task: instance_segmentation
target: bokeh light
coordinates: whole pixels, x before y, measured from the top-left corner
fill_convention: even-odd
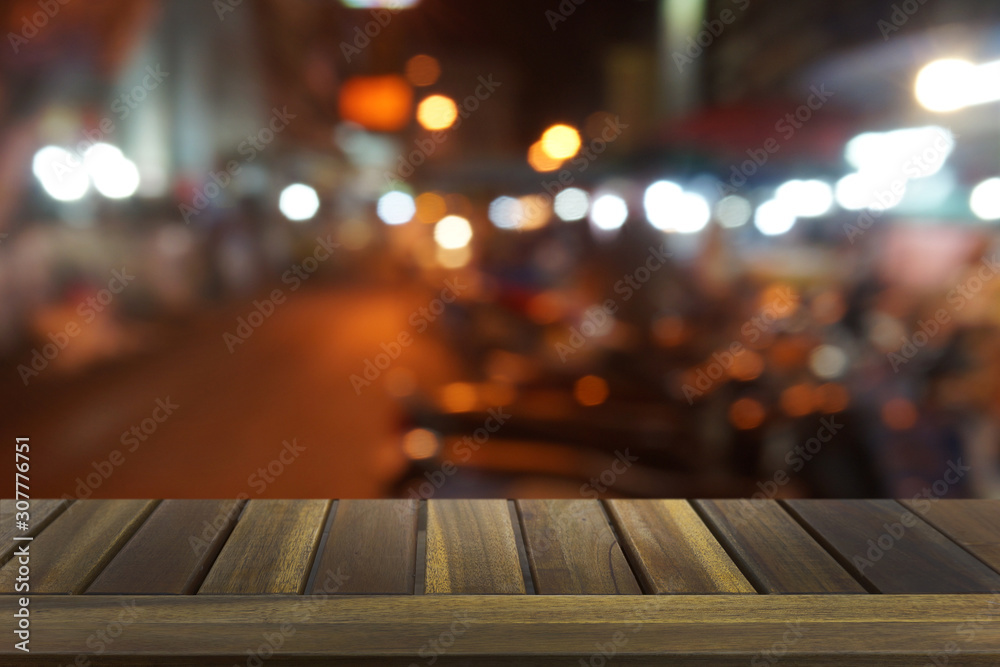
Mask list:
[[[529,164],[535,171],[542,172],[548,172],[556,170],[563,164],[563,160],[554,158],[546,154],[542,147],[541,140],[532,144],[529,148],[527,158]]]
[[[575,400],[580,404],[584,406],[594,406],[599,405],[605,402],[609,395],[609,388],[605,379],[595,375],[588,375],[578,379],[574,384],[573,393]]]
[[[581,140],[578,130],[568,125],[558,124],[546,129],[541,138],[541,149],[549,157],[556,160],[564,160],[572,157],[580,150]]]
[[[57,200],[66,202],[79,200],[86,194],[90,186],[90,181],[86,171],[80,159],[61,147],[53,146],[45,146],[34,155],[32,162],[32,171],[47,194]]]
[[[580,220],[586,217],[590,202],[590,198],[587,192],[581,189],[571,187],[563,190],[558,193],[554,199],[554,206],[555,214],[562,220],[567,222]]]
[[[279,198],[279,209],[286,218],[293,221],[303,221],[311,219],[319,209],[320,202],[316,190],[310,186],[300,183],[296,183],[288,186],[281,191]]]
[[[423,87],[433,85],[439,78],[441,71],[439,62],[434,57],[423,54],[411,57],[407,62],[405,68],[405,73],[407,78],[414,86]]]
[[[439,451],[441,443],[438,435],[430,430],[422,428],[418,428],[408,431],[403,437],[403,450],[408,457],[415,460],[420,460],[434,457]]]
[[[736,228],[745,225],[749,220],[753,213],[753,207],[747,199],[738,195],[730,195],[723,198],[716,204],[715,213],[720,225],[727,228]]]
[[[969,201],[970,208],[977,217],[983,220],[995,220],[1000,219],[1000,178],[994,177],[981,182],[972,190]]]
[[[457,118],[458,110],[454,100],[444,95],[432,95],[421,101],[417,110],[417,119],[421,126],[428,130],[443,130],[452,126]]]
[[[341,119],[356,123],[369,130],[389,132],[400,130],[409,123],[413,100],[413,90],[405,79],[396,75],[384,75],[382,76],[363,76],[350,78],[342,84],[339,96],[339,108]]]
[[[404,192],[398,191],[390,191],[380,197],[377,204],[377,216],[388,225],[399,225],[410,221],[416,213],[416,205],[412,196]]]
[[[434,240],[442,249],[451,250],[462,248],[469,244],[473,234],[471,226],[468,220],[460,216],[450,215],[441,219],[434,228]]]
[[[447,214],[447,207],[445,198],[436,192],[426,192],[417,196],[415,202],[416,208],[416,212],[415,216],[418,221],[424,224],[435,224]]]
[[[757,208],[754,218],[754,224],[762,234],[772,236],[784,234],[791,230],[796,221],[796,216],[784,203],[775,199],[763,203]]]
[[[731,424],[738,430],[750,430],[759,427],[763,422],[766,416],[766,411],[763,405],[755,399],[747,397],[743,397],[733,402],[729,409],[729,419]]]
[[[614,194],[604,194],[595,199],[590,209],[590,219],[594,226],[601,230],[614,230],[620,228],[628,218],[628,208],[624,199]]]
[[[504,229],[515,229],[520,226],[524,217],[524,211],[521,202],[517,199],[507,196],[500,196],[495,199],[489,204],[488,211],[488,218],[497,228]]]

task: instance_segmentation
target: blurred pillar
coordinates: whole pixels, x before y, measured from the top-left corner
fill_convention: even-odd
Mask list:
[[[660,0],[659,11],[659,67],[660,81],[657,104],[660,114],[665,117],[676,117],[686,114],[699,106],[702,63],[705,48],[698,43],[699,33],[703,30],[706,11],[707,0]]]

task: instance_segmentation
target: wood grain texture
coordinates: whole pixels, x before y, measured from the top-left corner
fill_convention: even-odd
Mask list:
[[[947,665],[1000,665],[1000,598],[993,595],[932,596],[836,595],[812,596],[731,595],[649,596],[523,596],[330,596],[316,599],[293,596],[41,596],[33,598],[31,654],[16,651],[11,641],[0,642],[0,662],[6,666],[71,664],[78,654],[100,665],[244,665],[256,647],[278,646],[266,664],[327,665],[425,665],[432,654],[438,665],[576,666],[611,648],[618,654],[606,664],[742,666],[750,664],[778,665],[881,666],[925,665],[953,644]],[[94,655],[94,632],[122,623],[121,634],[98,656]],[[12,597],[1,598],[0,633],[12,637]],[[979,618],[974,637],[956,631]],[[265,636],[281,638],[267,645]]]
[[[526,591],[509,511],[506,500],[432,500],[427,501],[425,593],[433,594],[522,594]]]
[[[933,502],[923,499],[899,501],[905,506],[912,510],[930,524],[962,546],[994,570],[1000,573],[1000,500],[962,500],[944,499]]]
[[[607,506],[621,536],[624,548],[646,592],[655,594],[678,593],[755,593],[754,589],[730,558],[690,505],[685,500],[608,500]]]
[[[883,593],[906,594],[935,593],[984,593],[1000,590],[1000,576],[952,541],[894,500],[785,500],[790,511],[798,517],[828,549],[837,553],[839,561],[873,589]]]
[[[641,590],[630,568],[598,500],[576,500],[521,500],[517,502],[527,554],[536,592],[540,594],[577,594],[584,595],[641,594]]]
[[[409,594],[413,593],[417,534],[417,503],[410,500],[341,500],[338,504],[326,545],[319,557],[318,576],[310,593],[347,594]]]
[[[774,500],[741,499],[737,500],[699,500],[694,503],[727,550],[760,593],[778,594],[837,593],[866,593],[865,589],[793,518]]]
[[[194,594],[231,532],[243,503],[235,500],[164,500],[153,512],[142,526],[88,588],[86,593],[115,594]]]
[[[201,587],[198,594],[297,594],[303,592],[331,501],[327,500],[270,500],[256,499],[249,502]]]
[[[5,564],[10,558],[17,546],[17,542],[13,540],[14,536],[36,536],[46,527],[68,506],[71,501],[60,499],[29,500],[29,529],[25,531],[18,530],[15,523],[16,519],[16,501],[12,499],[1,499],[0,504],[0,565]]]
[[[159,502],[151,500],[81,500],[74,503],[61,514],[30,543],[30,592],[34,594],[77,594],[83,591],[133,534]],[[15,556],[0,571],[0,592],[13,592],[19,559]]]

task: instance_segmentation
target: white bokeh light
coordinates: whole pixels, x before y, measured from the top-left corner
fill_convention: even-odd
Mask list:
[[[834,196],[833,189],[825,182],[814,179],[808,180],[791,180],[778,187],[775,194],[775,199],[779,200],[798,217],[813,217],[822,216],[830,210],[834,202]]]
[[[683,196],[683,190],[680,185],[671,181],[661,180],[650,185],[644,193],[643,204],[647,219],[652,226],[662,231],[674,231],[676,222],[677,210],[680,200]]]
[[[399,225],[410,221],[416,213],[416,205],[413,197],[402,191],[391,191],[382,195],[378,200],[376,210],[378,217],[388,225]]]
[[[497,228],[504,229],[516,229],[521,226],[525,215],[523,204],[518,199],[508,196],[499,196],[490,203],[488,210],[488,218]]]
[[[587,192],[578,188],[567,188],[557,194],[554,200],[554,210],[556,215],[561,219],[568,222],[580,220],[586,217],[590,203],[590,199]]]
[[[140,177],[138,169],[134,163],[123,155],[120,149],[109,144],[103,143],[95,143],[84,152],[83,161],[90,178],[98,192],[108,198],[119,199],[128,197],[135,193],[140,183]]]
[[[758,230],[765,235],[771,236],[783,234],[792,229],[796,220],[795,214],[781,201],[773,199],[760,205],[755,212],[754,223]]]
[[[456,215],[448,215],[436,223],[433,234],[435,242],[442,248],[448,250],[463,248],[469,244],[473,235],[471,225],[467,219]]]
[[[972,211],[977,217],[983,220],[995,220],[1000,219],[1000,178],[995,177],[983,181],[974,188],[970,195],[969,204]]]
[[[715,210],[715,214],[719,222],[723,227],[730,228],[735,228],[745,225],[749,220],[753,213],[753,208],[748,200],[738,195],[729,195],[720,200],[716,205]]]
[[[609,231],[619,229],[624,223],[628,216],[627,202],[619,196],[612,194],[605,194],[595,198],[590,211],[590,219],[594,226],[601,230]]]
[[[283,189],[279,197],[279,209],[286,218],[293,221],[304,221],[313,217],[319,209],[320,202],[316,189],[301,183],[294,183]]]
[[[59,201],[75,201],[81,199],[89,189],[90,183],[86,170],[80,160],[65,149],[55,146],[46,146],[35,153],[32,162],[32,171],[48,195]]]

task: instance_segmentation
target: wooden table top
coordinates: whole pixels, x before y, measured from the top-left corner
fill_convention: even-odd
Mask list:
[[[618,664],[832,664],[853,665],[918,664],[1000,665],[1000,501],[996,500],[434,500],[45,500],[31,501],[28,530],[15,528],[13,500],[0,501],[0,588],[5,606],[1,664],[252,664],[270,659],[288,664],[603,664],[613,656]],[[29,596],[31,653],[15,649],[16,611]]]

